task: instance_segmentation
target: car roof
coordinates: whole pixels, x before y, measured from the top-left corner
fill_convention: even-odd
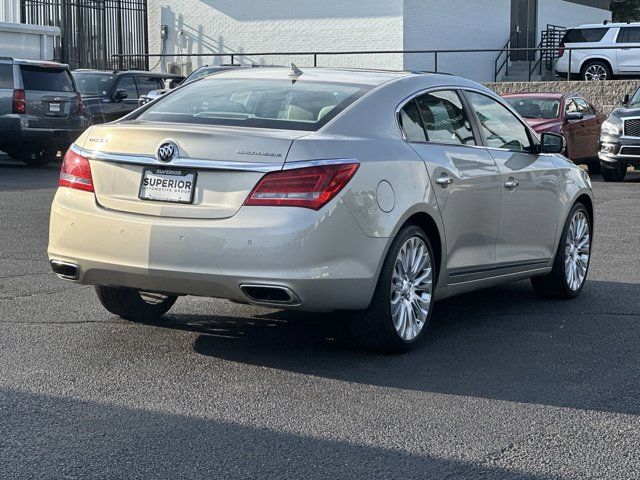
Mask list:
[[[570,28],[567,30],[571,30],[587,28],[616,28],[633,26],[640,27],[640,22],[624,23],[618,23],[608,22],[610,23],[585,24]]]
[[[500,95],[504,98],[517,97],[544,98],[561,100],[565,98],[574,97],[581,97],[581,95],[574,93],[568,93],[546,92],[511,92],[513,93],[504,94]]]
[[[430,75],[437,79],[441,79],[442,84],[452,84],[452,79],[459,78],[445,74],[436,74],[419,72],[386,70],[343,68],[312,67],[300,68],[302,74],[298,76],[291,76],[292,69],[284,67],[233,69],[222,71],[213,76],[208,76],[199,81],[214,81],[220,78],[249,78],[272,79],[283,79],[303,81],[331,82],[377,86],[387,82],[418,75],[424,76]]]
[[[140,70],[133,70],[113,71],[109,70],[89,69],[76,69],[71,72],[74,73],[93,73],[113,75],[122,75],[126,74],[141,75],[148,75],[164,77],[171,78],[182,78],[182,76],[175,74],[160,72],[156,72]]]
[[[36,66],[51,67],[68,68],[67,64],[57,62],[42,60],[37,60],[21,59],[9,57],[0,57],[0,60],[6,61],[10,61],[16,64],[23,65],[31,65]]]

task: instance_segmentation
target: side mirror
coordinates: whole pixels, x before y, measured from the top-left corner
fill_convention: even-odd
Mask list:
[[[577,120],[581,120],[584,118],[584,114],[581,112],[575,111],[566,114],[566,120],[573,121]]]
[[[541,153],[558,154],[563,154],[566,148],[566,142],[565,138],[561,135],[552,133],[543,133],[541,136]]]
[[[124,89],[117,89],[113,97],[114,102],[120,102],[128,97],[128,92]]]
[[[626,105],[628,104],[630,100],[630,96],[629,94],[625,94],[622,100],[622,105]]]

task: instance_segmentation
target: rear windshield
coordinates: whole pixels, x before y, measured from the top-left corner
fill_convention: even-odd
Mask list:
[[[559,99],[545,98],[517,97],[509,97],[505,99],[523,118],[542,119],[553,119],[559,117],[560,109],[560,103]]]
[[[74,72],[73,75],[81,93],[85,95],[106,95],[111,88],[113,84],[115,76],[110,74],[100,73],[90,73]]]
[[[315,131],[337,115],[349,105],[366,93],[372,87],[352,84],[259,79],[229,79],[209,77],[191,83],[163,97],[154,103],[137,118],[143,120],[165,122],[240,126],[247,127],[304,130]]]
[[[11,64],[0,64],[0,89],[13,89],[14,84],[13,83],[13,68]]]
[[[571,43],[584,43],[597,42],[601,41],[609,29],[607,28],[587,28],[583,29],[572,29],[568,30],[563,39],[562,43],[566,44]]]
[[[22,77],[25,90],[45,91],[74,92],[74,86],[69,72],[63,68],[38,67],[26,66],[21,66]]]

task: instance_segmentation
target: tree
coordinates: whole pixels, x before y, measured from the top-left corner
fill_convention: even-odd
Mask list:
[[[613,0],[611,5],[613,21],[618,22],[629,22],[627,21],[635,22],[640,21],[640,0]]]

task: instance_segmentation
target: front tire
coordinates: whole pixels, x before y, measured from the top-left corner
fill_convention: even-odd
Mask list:
[[[424,338],[426,327],[430,321],[433,304],[433,294],[435,286],[435,259],[429,239],[420,227],[413,225],[408,225],[402,229],[394,240],[386,256],[371,303],[367,309],[352,315],[348,322],[349,329],[357,342],[365,348],[389,353],[408,351],[417,346]]]
[[[105,309],[111,313],[127,320],[153,322],[157,320],[171,308],[177,299],[177,297],[163,294],[148,292],[143,292],[137,289],[96,286],[96,292],[99,300]]]
[[[577,297],[581,292],[587,277],[591,255],[592,224],[590,216],[585,206],[581,203],[576,203],[570,212],[560,239],[553,265],[553,269],[548,275],[541,277],[535,277],[531,279],[532,285],[536,293],[544,298],[569,299]]]
[[[587,164],[588,171],[590,175],[594,175],[601,174],[601,166],[599,162],[600,161],[593,161]]]
[[[626,175],[627,169],[627,165],[617,165],[611,166],[602,164],[602,175],[604,180],[608,182],[623,182]]]

